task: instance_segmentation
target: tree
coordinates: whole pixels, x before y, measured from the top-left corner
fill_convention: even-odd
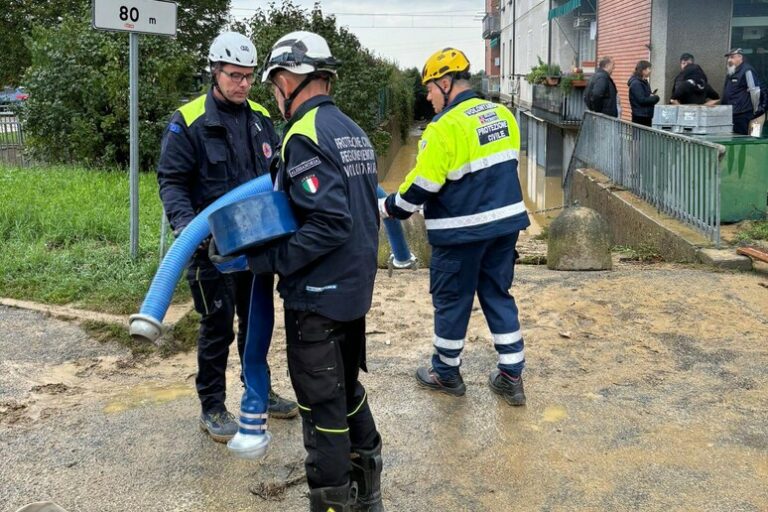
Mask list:
[[[24,38],[34,25],[49,25],[57,23],[61,17],[70,13],[81,11],[85,5],[90,3],[83,0],[63,0],[34,2],[27,0],[6,0],[6,4],[0,10],[0,34],[4,34],[0,39],[0,85],[19,85],[24,71],[30,62],[30,53]]]
[[[111,167],[128,165],[129,159],[129,127],[128,38],[126,34],[97,31],[91,27],[91,0],[60,0],[41,2],[19,1],[30,20],[31,36],[26,41],[30,67],[26,71],[24,82],[31,95],[22,114],[27,136],[26,141],[32,155],[37,159],[52,162],[70,162]],[[178,11],[178,37],[142,36],[140,44],[139,103],[140,138],[139,147],[140,169],[153,169],[159,152],[159,143],[170,114],[181,104],[181,98],[195,88],[194,78],[207,60],[208,46],[226,23],[230,0],[181,0]]]
[[[26,35],[31,33],[35,26],[53,27],[65,18],[78,14],[90,16],[92,0],[5,0],[5,5],[0,10],[0,50],[0,84],[17,85],[21,84],[24,72],[31,62],[30,41]],[[227,22],[230,4],[230,0],[177,0],[178,5],[177,20],[178,31],[177,40],[180,45],[191,53],[197,55],[202,68],[209,44]]]
[[[29,46],[31,61],[25,81],[31,95],[22,113],[27,136],[25,140],[34,158],[49,162],[73,162],[110,167],[127,165],[129,161],[129,129],[128,38],[126,34],[97,31],[90,26],[90,12],[64,16],[58,24],[50,27],[38,26],[33,31]],[[179,42],[159,37],[143,37],[140,46],[140,142],[139,146],[140,168],[145,170],[154,167],[162,132],[170,115],[179,105],[181,96],[191,88],[197,57],[184,49]]]
[[[343,63],[333,84],[335,100],[341,109],[350,115],[368,134],[379,153],[385,151],[389,141],[389,135],[386,124],[395,119],[402,136],[406,138],[412,115],[412,93],[410,83],[402,79],[402,72],[393,64],[375,56],[361,45],[356,36],[343,27],[337,27],[335,16],[324,16],[318,2],[312,10],[303,9],[289,0],[279,3],[271,3],[266,10],[260,9],[246,22],[234,25],[234,29],[249,35],[257,46],[258,55],[266,56],[275,42],[281,37],[292,31],[305,30],[317,33],[327,40],[333,55]],[[278,112],[272,93],[267,87],[257,83],[252,90],[253,98],[263,104],[272,112]]]

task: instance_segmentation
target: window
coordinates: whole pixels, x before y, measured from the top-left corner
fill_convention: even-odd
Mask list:
[[[743,49],[746,59],[754,66],[760,79],[764,84],[768,84],[768,0],[734,0],[731,39],[731,47]]]

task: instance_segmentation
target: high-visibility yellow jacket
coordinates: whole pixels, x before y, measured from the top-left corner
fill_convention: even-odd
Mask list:
[[[415,168],[411,170],[397,192],[388,197],[385,204],[388,213],[393,217],[406,218],[423,206],[429,242],[433,245],[455,245],[493,238],[524,229],[530,225],[517,173],[520,142],[519,130],[513,114],[505,107],[480,98],[472,91],[464,91],[428,125],[419,143],[419,151]]]

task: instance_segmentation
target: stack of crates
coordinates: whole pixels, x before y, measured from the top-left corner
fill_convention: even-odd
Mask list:
[[[732,118],[732,106],[728,105],[724,106],[676,105],[657,105],[654,110],[654,116],[652,122],[654,128],[681,134],[694,134],[698,135],[732,133],[733,129]]]

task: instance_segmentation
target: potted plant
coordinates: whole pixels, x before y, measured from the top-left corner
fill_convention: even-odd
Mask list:
[[[561,79],[560,86],[564,93],[568,93],[574,88],[581,88],[585,87],[587,83],[582,72],[580,70],[571,74],[564,75]]]
[[[559,83],[561,76],[561,70],[559,65],[544,63],[539,56],[537,65],[531,68],[531,71],[526,76],[526,80],[531,84],[544,84],[552,86],[556,85]]]

